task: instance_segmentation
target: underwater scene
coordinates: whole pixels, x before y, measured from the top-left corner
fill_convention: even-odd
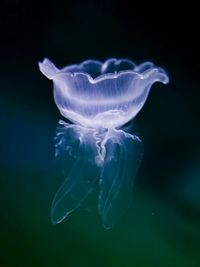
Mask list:
[[[61,1],[59,5],[52,2],[37,3],[18,0],[5,3],[5,13],[1,11],[2,23],[6,36],[1,45],[0,54],[1,58],[0,71],[1,87],[0,106],[1,120],[0,199],[1,206],[0,235],[0,267],[200,267],[200,137],[199,102],[200,98],[198,70],[191,42],[184,43],[184,34],[176,34],[178,27],[173,19],[174,32],[166,21],[167,16],[155,14],[154,20],[150,21],[153,16],[136,14],[132,17],[132,5],[113,1],[97,5],[96,1],[71,2]],[[162,21],[163,32],[154,28],[156,20]]]

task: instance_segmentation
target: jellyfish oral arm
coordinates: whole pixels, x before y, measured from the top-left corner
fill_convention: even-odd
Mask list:
[[[54,224],[62,222],[70,213],[78,208],[82,203],[86,197],[90,194],[94,187],[94,185],[97,181],[100,174],[100,168],[96,165],[94,160],[98,153],[96,144],[94,139],[92,138],[93,134],[92,132],[75,125],[65,123],[62,121],[60,121],[60,126],[56,136],[56,155],[62,158],[68,158],[68,156],[74,157],[75,159],[74,165],[71,167],[67,165],[67,160],[64,160],[64,168],[70,168],[68,175],[64,178],[64,182],[58,190],[54,198],[52,203],[51,214],[51,219]]]
[[[103,224],[106,229],[112,228],[115,223],[128,208],[130,204],[132,199],[132,195],[133,185],[137,172],[141,162],[143,154],[143,145],[141,140],[136,136],[127,133],[122,130],[115,130],[114,129],[105,143],[105,150],[106,152],[104,161],[104,165],[102,166],[101,175],[99,182],[99,202],[98,206],[99,212],[101,216]]]
[[[135,177],[142,158],[143,148],[141,140],[137,137],[123,131],[114,129],[106,131],[98,131],[94,129],[87,129],[84,127],[65,123],[60,120],[60,126],[57,134],[56,155],[64,158],[68,156],[74,157],[75,162],[55,196],[52,204],[51,215],[51,219],[54,224],[62,222],[69,214],[80,206],[89,194],[93,191],[96,186],[99,186],[98,201],[98,208],[104,227],[107,229],[111,228],[114,224],[128,208],[132,198],[132,188]]]

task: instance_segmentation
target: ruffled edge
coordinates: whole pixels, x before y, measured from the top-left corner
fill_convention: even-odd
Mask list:
[[[64,75],[64,76],[68,75],[72,77],[83,76],[87,77],[89,82],[93,84],[98,83],[104,80],[111,79],[116,79],[121,76],[128,74],[132,74],[138,78],[141,79],[145,79],[149,77],[150,75],[158,73],[162,75],[162,77],[161,81],[165,84],[169,83],[169,78],[167,74],[164,69],[155,67],[153,63],[148,61],[137,65],[132,61],[127,59],[121,59],[111,58],[103,62],[96,60],[87,60],[79,64],[77,64],[69,65],[63,68],[59,69],[48,59],[46,57],[43,61],[38,63],[40,71],[48,78],[52,80],[56,79]],[[69,70],[75,68],[79,69],[83,69],[86,64],[90,64],[93,63],[97,65],[102,69],[106,68],[108,64],[113,63],[118,66],[122,61],[124,61],[132,65],[134,69],[132,70],[126,70],[112,73],[108,73],[102,74],[94,78],[88,73],[83,71],[75,71]]]

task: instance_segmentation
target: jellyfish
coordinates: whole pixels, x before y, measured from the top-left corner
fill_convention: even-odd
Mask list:
[[[143,106],[148,96],[152,84],[156,82],[168,83],[169,79],[165,71],[161,68],[156,67],[150,62],[145,62],[139,65],[127,59],[118,59],[112,58],[103,62],[92,60],[87,60],[80,64],[70,65],[63,68],[59,69],[48,59],[44,59],[43,62],[39,62],[40,71],[49,79],[53,81],[54,100],[61,114],[68,121],[60,120],[59,122],[55,138],[55,156],[69,159],[70,163],[64,173],[65,178],[63,183],[56,193],[52,203],[51,212],[51,219],[54,224],[60,223],[71,213],[81,206],[98,184],[98,211],[102,220],[103,226],[107,229],[112,228],[115,223],[128,208],[131,202],[132,196],[133,184],[142,159],[143,151],[143,144],[140,138],[135,134],[131,133],[129,127],[125,127],[132,121]]]

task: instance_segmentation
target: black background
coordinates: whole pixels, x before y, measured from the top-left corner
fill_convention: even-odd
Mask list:
[[[192,3],[177,5],[164,2],[156,3],[141,3],[137,1],[57,1],[30,1],[10,0],[2,2],[0,11],[1,41],[0,45],[1,69],[2,80],[6,83],[11,85],[7,94],[18,98],[27,103],[30,97],[40,106],[44,106],[50,100],[50,96],[45,89],[38,89],[34,86],[45,86],[46,82],[41,78],[37,68],[37,62],[47,56],[61,66],[91,58],[96,58],[100,60],[104,60],[109,57],[126,57],[130,58],[138,63],[146,60],[150,60],[166,68],[170,77],[172,90],[178,93],[180,98],[187,97],[189,111],[196,117],[199,96],[198,83],[198,37],[199,33],[197,8]],[[14,85],[26,80],[17,91]]]
[[[200,197],[195,200],[195,204],[177,193],[185,176],[193,178],[194,169],[200,178],[199,159],[200,144],[199,140],[200,128],[199,120],[200,110],[199,65],[198,56],[199,18],[198,9],[191,3],[182,3],[176,6],[167,2],[118,1],[38,1],[7,0],[0,4],[0,27],[1,31],[0,54],[0,71],[1,87],[0,91],[1,131],[1,182],[2,230],[1,251],[5,252],[2,261],[3,266],[45,266],[45,260],[41,257],[41,264],[39,254],[29,254],[24,247],[33,248],[30,244],[40,242],[39,238],[33,241],[28,233],[32,230],[41,235],[43,228],[37,231],[40,219],[42,227],[48,224],[48,234],[52,232],[48,218],[49,204],[60,182],[55,179],[57,174],[53,159],[54,150],[52,141],[57,122],[60,117],[52,96],[51,83],[40,74],[37,63],[47,56],[59,67],[69,64],[77,63],[90,58],[104,60],[110,57],[122,57],[129,58],[138,63],[149,60],[166,69],[171,82],[166,86],[158,84],[154,85],[147,102],[136,119],[145,148],[145,153],[136,184],[136,188],[140,188],[142,192],[155,197],[157,201],[162,201],[181,214],[194,221],[199,225]],[[177,243],[177,249],[184,255],[189,249],[191,260],[190,264],[184,266],[199,266],[198,250],[200,240],[198,226],[193,234],[184,226],[178,238],[182,244]],[[78,251],[82,250],[84,246],[79,239]],[[134,260],[129,257],[127,266],[132,266]],[[21,261],[22,257],[25,249],[27,261]],[[161,257],[160,266],[164,266],[165,257]],[[171,230],[176,232],[176,228],[172,223]],[[69,266],[76,266],[72,259]],[[188,242],[192,245],[191,251],[187,246]],[[100,266],[91,262],[88,266]],[[160,229],[168,227],[161,223]],[[27,216],[33,221],[33,225],[28,221]],[[197,191],[200,196],[200,182]],[[55,255],[52,265],[57,261]],[[43,255],[47,255],[50,251],[45,251]],[[45,188],[48,182],[50,189]],[[40,204],[40,212],[36,212]],[[117,266],[125,266],[119,262]],[[156,266],[152,260],[152,265],[145,266]],[[165,266],[180,266],[177,264]],[[193,265],[192,258],[197,265]],[[112,238],[117,238],[114,233]],[[29,262],[30,257],[34,262]],[[33,212],[30,216],[30,208]]]

